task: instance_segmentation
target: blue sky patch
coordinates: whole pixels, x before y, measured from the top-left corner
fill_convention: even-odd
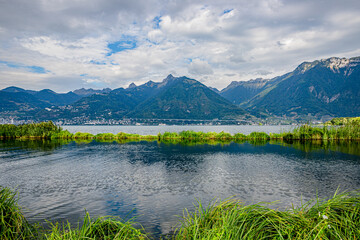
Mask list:
[[[47,70],[42,67],[38,66],[30,66],[26,67],[30,72],[44,74],[48,72]]]
[[[102,61],[97,61],[91,60],[90,62],[91,64],[100,65],[106,65],[106,63]]]
[[[120,41],[112,42],[114,43],[109,43],[107,47],[108,47],[110,51],[108,52],[107,56],[109,56],[115,53],[127,50],[131,50],[136,48],[137,46],[137,42],[136,37],[132,36],[126,36],[124,35]]]
[[[234,9],[225,9],[223,12],[223,14],[226,14],[232,11]]]
[[[158,45],[161,44],[154,41],[152,41],[148,38],[144,39],[151,44],[150,46],[151,48],[151,45]]]
[[[156,16],[153,20],[153,29],[159,29],[160,27],[160,25],[159,25],[162,20],[161,21],[161,16]]]
[[[7,66],[8,67],[18,69],[23,69],[29,72],[43,74],[48,73],[49,71],[42,67],[38,66],[29,66],[23,65],[25,64],[11,62],[3,61],[0,60],[0,64],[3,64]]]
[[[18,69],[23,67],[25,65],[13,63],[12,62],[2,61],[0,59],[0,64],[3,64],[7,66],[8,67],[12,68],[16,68]]]

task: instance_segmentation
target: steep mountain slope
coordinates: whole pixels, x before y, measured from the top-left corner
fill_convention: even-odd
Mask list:
[[[4,89],[0,90],[6,92],[13,92],[11,93],[20,92],[24,92],[32,94],[36,92],[36,91],[31,90],[27,90],[17,87],[13,86],[9,86],[11,87],[8,87]]]
[[[240,104],[244,102],[245,102],[253,97],[264,89],[269,80],[259,78],[259,79],[252,80],[246,81],[234,81],[228,86],[222,90],[221,89],[220,95],[234,104]]]
[[[296,117],[309,115],[319,117],[324,115],[337,116],[355,116],[360,114],[360,57],[347,59],[333,58],[311,62],[305,62],[298,66],[293,72],[281,77],[279,83],[273,84],[270,88],[266,88],[260,93],[252,98],[249,102],[244,104],[247,109],[253,112],[257,112],[261,111],[278,116],[287,116]]]
[[[88,116],[92,118],[102,116],[107,118],[116,117],[116,118],[121,117],[135,107],[137,103],[137,100],[122,93],[117,93],[111,92],[108,94],[99,94],[88,96],[90,97],[83,98],[72,105],[72,107],[76,109],[76,115],[83,114]]]
[[[30,111],[41,108],[49,107],[51,105],[50,104],[42,101],[33,96],[33,95],[26,92],[12,92],[0,91],[0,110],[1,112],[10,111]]]
[[[70,106],[52,111],[42,111],[40,116],[45,117],[52,118],[60,117],[69,118],[81,116],[89,119],[100,118],[112,118],[117,119],[125,117],[138,118],[194,119],[235,118],[245,114],[245,111],[232,104],[222,97],[199,82],[185,77],[179,78],[170,75],[161,82],[154,82],[150,81],[142,85],[138,86],[132,84],[126,89],[122,88],[116,89],[106,94],[97,94],[82,98]]]
[[[72,92],[64,93],[57,93],[49,89],[45,89],[40,91],[27,90],[20,88],[12,86],[1,90],[0,92],[14,93],[18,93],[17,96],[24,100],[26,97],[27,99],[26,94],[30,94],[40,101],[47,103],[46,106],[51,105],[53,105],[58,106],[71,104],[75,102],[81,98],[82,97]],[[35,101],[29,98],[29,102],[30,101],[34,102]],[[16,102],[16,98],[11,100]],[[24,97],[21,97],[21,94],[24,94]],[[8,95],[6,96],[12,96],[10,95],[12,94]]]
[[[121,88],[113,90],[112,93],[120,94],[124,94],[134,99],[135,103],[138,104],[146,100],[150,97],[157,94],[163,86],[165,86],[164,82],[168,81],[172,81],[169,79],[173,77],[169,75],[163,82],[156,82],[150,81],[142,85],[138,86],[132,84],[131,83],[129,87],[125,89]]]
[[[132,117],[141,118],[174,119],[216,119],[235,118],[244,115],[246,112],[242,109],[232,104],[209,88],[197,81],[186,77],[175,78],[171,75],[162,82],[164,86],[159,93],[150,98],[146,101],[138,105],[128,116]]]
[[[91,88],[87,89],[83,88],[79,89],[77,89],[72,92],[75,93],[77,95],[84,97],[96,94],[103,94],[108,93],[112,91],[110,88],[105,88],[101,90],[95,90]]]
[[[218,94],[220,94],[220,92],[217,88],[209,87],[208,88]]]
[[[34,93],[33,94],[34,96],[39,99],[52,105],[58,106],[71,104],[75,102],[81,98],[82,97],[72,92],[64,93],[65,94],[57,93],[49,89],[45,89]]]
[[[108,119],[114,118],[115,119],[123,118],[140,103],[157,93],[162,84],[150,81],[137,87],[133,83],[127,89],[121,88],[115,89],[109,92],[105,89],[99,91],[90,89],[83,89],[73,91],[86,95],[84,94],[89,94],[71,105],[64,108],[60,107],[51,111],[41,111],[37,116],[42,119],[48,119],[65,118],[63,119],[78,117],[89,119],[103,118]]]

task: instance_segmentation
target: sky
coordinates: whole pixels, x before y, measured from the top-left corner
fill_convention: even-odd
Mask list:
[[[233,81],[246,81],[250,79],[261,78],[269,79],[293,71],[301,62],[334,57],[351,57],[360,56],[360,0],[252,0],[212,0],[206,1],[186,0],[16,0],[0,0],[0,89],[10,86],[18,86],[26,89],[39,90],[48,88],[61,93],[81,88],[92,88],[97,89],[126,87],[133,82],[137,85],[150,81],[160,81],[170,74],[177,76],[185,76],[198,80],[208,86],[215,87],[221,90]]]

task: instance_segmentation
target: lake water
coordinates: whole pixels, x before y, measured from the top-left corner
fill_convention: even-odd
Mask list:
[[[137,142],[127,143],[107,142],[74,143],[62,144],[52,141],[0,141],[0,186],[16,188],[19,193],[19,204],[26,208],[26,215],[33,222],[45,219],[59,221],[68,220],[74,224],[84,215],[85,209],[93,216],[112,215],[124,218],[135,217],[137,221],[156,236],[169,232],[178,221],[184,209],[194,210],[193,204],[199,198],[205,205],[215,198],[225,199],[232,196],[247,203],[269,202],[280,200],[278,207],[283,208],[311,199],[318,195],[323,198],[333,195],[337,188],[341,190],[351,190],[360,189],[360,148],[359,143],[326,146],[322,143],[288,144],[274,142],[262,143],[233,143],[209,145],[196,145],[169,144],[154,142]],[[73,126],[67,129],[73,132],[80,128],[84,132],[124,132],[146,134],[156,134],[163,131],[178,131],[181,126],[172,126],[166,129],[159,127],[154,130],[149,127],[126,127],[114,126],[82,127]],[[208,130],[193,128],[197,131],[212,131],[225,130],[232,133],[239,131],[230,126],[217,126]],[[241,126],[244,134],[253,131],[245,126]],[[268,125],[255,130],[269,132]],[[282,131],[279,127],[277,132]]]
[[[268,126],[237,125],[219,125],[215,126],[203,125],[176,125],[154,126],[127,126],[113,125],[111,126],[105,125],[85,126],[79,125],[66,125],[61,127],[65,130],[68,130],[73,133],[80,132],[87,132],[92,134],[105,133],[111,133],[116,134],[121,132],[144,135],[157,135],[158,133],[171,132],[179,132],[189,130],[207,132],[218,132],[224,131],[232,134],[237,133],[249,134],[252,132],[258,132],[262,131],[268,133],[274,133],[287,132],[294,128],[295,126],[284,125]]]

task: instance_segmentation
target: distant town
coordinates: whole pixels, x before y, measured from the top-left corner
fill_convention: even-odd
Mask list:
[[[281,118],[265,119],[256,121],[252,119],[248,120],[221,120],[217,119],[209,120],[179,119],[150,119],[128,118],[121,119],[117,120],[115,119],[111,119],[99,118],[94,120],[90,120],[85,117],[76,117],[72,119],[60,119],[53,122],[57,125],[119,125],[138,126],[142,125],[147,126],[170,125],[234,125],[296,125],[304,123],[319,124],[323,122],[317,121],[308,121],[304,120],[300,122],[290,118]],[[15,125],[31,123],[35,121],[31,119],[25,120],[24,119],[20,120],[13,117],[6,118],[0,118],[0,124],[15,124]]]

